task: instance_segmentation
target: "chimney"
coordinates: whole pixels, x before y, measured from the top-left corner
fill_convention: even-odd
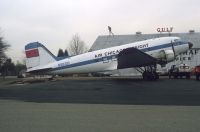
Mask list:
[[[141,35],[143,33],[139,31],[138,32],[137,30],[136,35]]]
[[[196,30],[189,30],[189,34],[190,32],[191,34],[196,32],[194,31]]]

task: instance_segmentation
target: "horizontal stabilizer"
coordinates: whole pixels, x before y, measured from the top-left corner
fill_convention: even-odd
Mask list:
[[[29,71],[27,71],[28,73],[37,74],[42,74],[47,72],[51,70],[53,68],[46,68],[42,69],[38,69]]]

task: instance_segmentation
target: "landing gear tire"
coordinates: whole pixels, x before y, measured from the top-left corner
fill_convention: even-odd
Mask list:
[[[178,75],[174,75],[174,79],[177,79],[178,77]]]
[[[171,75],[172,76],[169,72],[169,79],[171,79]]]
[[[155,72],[145,72],[147,71],[143,72],[143,76],[142,74],[144,80],[154,81],[155,80],[159,79],[159,75]]]
[[[143,75],[143,80],[148,80],[148,76],[147,72],[143,72],[142,77]]]
[[[155,79],[158,80],[159,78],[158,72],[157,74],[155,71],[154,76],[155,74]]]
[[[150,65],[143,68],[145,69],[144,72],[142,74],[144,80],[154,81],[160,78],[159,77],[159,76],[156,72],[156,68],[157,70],[156,64],[152,65]]]

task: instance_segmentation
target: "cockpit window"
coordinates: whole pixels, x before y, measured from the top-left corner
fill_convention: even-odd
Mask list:
[[[174,39],[174,45],[180,45],[181,43],[180,39]]]
[[[175,39],[174,41],[174,45],[179,45],[186,44],[188,42],[182,41],[179,39]]]
[[[174,42],[176,42],[180,41],[180,39],[174,39]]]

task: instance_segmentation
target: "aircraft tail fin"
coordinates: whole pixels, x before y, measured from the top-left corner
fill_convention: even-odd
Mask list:
[[[25,46],[26,61],[26,65],[27,69],[34,68],[34,67],[43,66],[56,61],[56,58],[45,46],[38,42],[32,42],[34,43],[30,43]]]

